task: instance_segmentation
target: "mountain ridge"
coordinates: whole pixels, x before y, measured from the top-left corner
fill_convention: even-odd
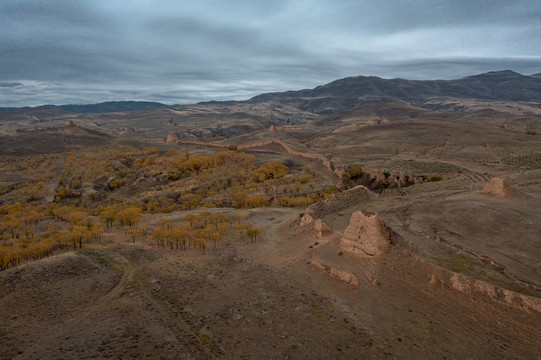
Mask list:
[[[318,86],[312,89],[261,94],[247,101],[256,102],[287,98],[333,98],[367,100],[382,98],[386,98],[405,101],[413,103],[423,98],[440,96],[471,99],[541,102],[541,74],[535,74],[531,76],[524,75],[508,70],[483,73],[454,80],[408,80],[399,78],[385,79],[374,76],[355,76],[338,79],[327,84]]]
[[[45,108],[52,108],[75,114],[107,113],[131,111],[136,111],[161,107],[167,107],[168,105],[162,103],[145,101],[108,101],[92,104],[77,104],[55,105],[45,105],[34,107],[1,107],[0,112],[7,112],[23,110],[27,110]]]
[[[450,97],[464,99],[470,99],[541,102],[541,73],[523,75],[511,70],[500,70],[487,72],[452,80],[410,80],[402,78],[395,78],[387,79],[375,76],[356,75],[335,80],[326,84],[317,86],[311,89],[291,90],[279,92],[262,93],[246,100],[237,100],[219,101],[213,100],[200,102],[196,105],[229,105],[239,103],[257,103],[271,100],[288,99],[292,101],[320,99],[318,104],[300,104],[305,108],[319,108],[323,98],[341,99],[342,105],[338,108],[344,108],[360,102],[381,99],[391,99],[404,101],[419,105],[419,100],[429,97]],[[92,104],[45,105],[34,107],[0,107],[0,112],[9,112],[45,108],[53,108],[76,114],[106,113],[144,110],[154,108],[175,106],[157,102],[143,101],[108,101]]]

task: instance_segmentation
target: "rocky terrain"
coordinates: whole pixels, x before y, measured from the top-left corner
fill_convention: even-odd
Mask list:
[[[303,208],[263,207],[239,210],[228,207],[203,209],[211,213],[222,213],[263,229],[258,239],[232,238],[215,247],[175,249],[157,246],[149,234],[131,242],[122,227],[107,228],[101,240],[92,242],[75,251],[68,251],[0,271],[0,358],[29,359],[81,358],[246,359],[260,358],[279,359],[541,359],[541,179],[541,126],[538,76],[524,76],[510,72],[495,72],[453,81],[426,82],[357,77],[345,79],[311,90],[262,95],[247,102],[213,103],[150,109],[128,113],[75,115],[49,108],[0,113],[2,158],[99,148],[113,142],[200,155],[231,149],[253,155],[257,165],[273,160],[299,173],[309,166],[325,196]],[[178,223],[188,214],[198,215],[203,208],[142,215],[152,229],[165,219]],[[115,193],[117,197],[133,194],[134,200],[151,191],[148,177]],[[188,187],[187,180],[169,181],[162,172],[159,193]],[[0,171],[2,185],[17,184],[13,176]],[[0,194],[0,204],[13,202],[13,193]],[[41,129],[31,125],[32,117],[39,117]]]

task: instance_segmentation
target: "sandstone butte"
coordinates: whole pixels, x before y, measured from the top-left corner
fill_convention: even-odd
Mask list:
[[[377,214],[369,215],[364,215],[362,211],[357,211],[352,214],[350,222],[345,231],[343,236],[340,241],[339,246],[342,250],[365,256],[377,256],[383,254],[389,246],[389,232]]]
[[[276,132],[278,131],[275,125],[271,125],[269,128],[269,131],[272,132]]]
[[[500,197],[510,197],[512,194],[512,189],[504,178],[498,178],[496,177],[489,180],[484,186],[482,192],[493,196]]]

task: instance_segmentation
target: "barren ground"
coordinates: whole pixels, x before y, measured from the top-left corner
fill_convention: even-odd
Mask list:
[[[359,164],[366,172],[424,176],[443,175],[443,181],[418,183],[385,195],[372,192],[343,193],[318,205],[314,213],[334,231],[321,239],[309,228],[301,229],[297,223],[303,210],[270,208],[247,210],[245,220],[265,229],[258,241],[226,241],[202,254],[201,249],[175,250],[158,248],[149,238],[131,244],[118,229],[105,234],[101,243],[0,272],[0,358],[31,359],[84,358],[243,359],[287,358],[298,359],[541,359],[541,180],[541,137],[525,134],[523,126],[540,122],[531,116],[522,120],[485,117],[482,112],[458,119],[450,115],[425,115],[418,117],[356,113],[354,108],[346,116],[325,118],[315,125],[308,116],[304,126],[279,128],[277,134],[263,130],[224,140],[220,143],[240,145],[281,138],[296,151],[319,154],[344,165]],[[378,258],[365,258],[340,251],[338,244],[353,211],[377,212],[391,233],[390,249]],[[290,161],[291,169],[308,165],[316,170],[324,186],[339,182],[337,177],[317,160],[288,155],[282,146],[274,144],[248,150],[260,161]],[[496,176],[506,178],[514,193],[508,198],[496,198],[480,192],[487,180]],[[216,148],[197,145],[161,144],[161,148],[172,147],[198,154],[212,154]],[[328,275],[331,267],[357,276],[360,286],[352,286]],[[182,218],[184,211],[166,215],[145,215],[145,221],[152,225],[161,217]],[[359,182],[353,179],[347,185],[352,188]],[[228,213],[233,209],[211,209]],[[306,263],[315,259],[321,266]],[[198,112],[198,107],[182,110]]]
[[[146,242],[133,244],[125,241],[121,233],[107,233],[101,243],[73,253],[67,253],[0,272],[1,308],[12,310],[0,313],[0,352],[4,358],[27,359],[80,358],[161,358],[167,359],[218,358],[234,359],[273,358],[423,358],[532,359],[539,356],[538,340],[541,333],[539,313],[527,312],[492,301],[482,294],[472,295],[445,288],[439,289],[429,286],[431,268],[398,246],[377,260],[360,259],[350,255],[337,255],[337,234],[318,240],[319,244],[312,248],[314,237],[309,234],[298,233],[290,221],[299,215],[299,210],[257,209],[247,214],[245,218],[267,228],[257,243],[238,241],[220,245],[203,255],[200,250],[167,250]],[[361,283],[358,288],[350,286],[305,263],[309,258],[316,258],[324,264],[357,274]],[[372,284],[372,276],[378,277],[378,285]]]

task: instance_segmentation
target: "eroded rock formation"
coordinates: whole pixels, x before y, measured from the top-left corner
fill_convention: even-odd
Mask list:
[[[311,225],[314,221],[313,217],[309,214],[305,212],[300,219],[299,224],[302,227],[306,227],[307,225]]]
[[[314,220],[312,213],[308,210],[302,215],[298,221],[298,225],[304,230],[302,231],[308,231],[315,234],[316,238],[321,239],[333,233],[333,230],[321,219]]]
[[[278,131],[275,125],[271,125],[269,128],[269,131],[272,132],[276,132]]]
[[[366,215],[361,211],[357,211],[352,214],[349,224],[344,233],[339,245],[342,250],[365,256],[377,256],[383,254],[389,246],[389,240],[390,234],[382,221],[377,214],[370,215]]]
[[[512,189],[504,178],[491,178],[484,186],[482,192],[493,196],[500,197],[510,197],[512,194]]]
[[[179,141],[178,137],[176,133],[169,133],[167,137],[165,142],[168,143],[175,143]]]
[[[328,235],[332,234],[332,229],[321,219],[319,219],[315,221],[314,225],[314,229],[316,232],[316,236],[319,238],[323,238]]]

